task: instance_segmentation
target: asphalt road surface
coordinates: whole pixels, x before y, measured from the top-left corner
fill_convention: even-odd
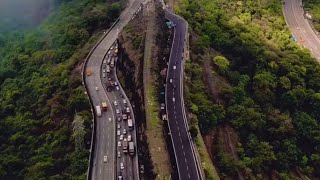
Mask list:
[[[116,131],[119,131],[123,138],[121,141],[119,135],[116,136],[116,143],[117,145],[116,149],[117,155],[116,153],[117,159],[117,176],[122,176],[126,180],[138,180],[139,178],[138,155],[135,148],[135,152],[134,156],[129,155],[129,153],[123,153],[123,139],[127,139],[130,134],[131,136],[136,148],[136,131],[133,111],[130,103],[117,78],[116,71],[116,67],[110,68],[112,72],[106,73],[106,77],[102,79],[104,86],[110,77],[112,81],[118,82],[117,83],[118,90],[116,87],[111,88],[111,91],[107,92],[108,99],[110,100],[112,105],[115,112],[116,122]],[[132,118],[134,127],[132,130],[129,130],[128,124],[128,120],[123,120],[122,115],[123,114],[128,106],[130,110],[130,117]],[[124,169],[121,169],[120,163],[124,163],[123,164]],[[113,50],[110,50],[112,55],[115,48],[113,45]],[[120,141],[122,146],[117,146]],[[113,59],[117,60],[117,57],[113,57]],[[121,153],[119,158],[118,153]],[[124,135],[124,128],[126,132]],[[117,109],[118,111],[120,113],[117,113]],[[110,60],[111,61],[110,57],[108,57]],[[104,87],[107,89],[107,86]],[[115,63],[116,65],[116,60]]]
[[[116,166],[116,135],[115,133],[116,125],[114,113],[115,113],[111,107],[111,104],[103,87],[101,80],[101,75],[100,70],[103,58],[107,51],[115,41],[117,39],[119,31],[121,31],[126,24],[130,21],[134,14],[140,6],[141,0],[129,0],[127,8],[123,11],[117,24],[111,29],[106,37],[99,44],[93,52],[91,56],[89,57],[86,68],[91,70],[92,74],[86,78],[85,82],[93,103],[94,107],[101,104],[102,101],[106,101],[108,105],[108,111],[102,113],[101,117],[96,117],[96,140],[94,156],[93,160],[92,175],[91,179],[96,180],[111,180],[115,179]],[[107,162],[103,162],[104,156],[107,156],[108,160]],[[97,92],[96,87],[99,87]],[[108,119],[111,118],[111,121]]]
[[[315,33],[305,17],[302,5],[302,1],[300,0],[284,0],[283,8],[283,12],[286,20],[286,22],[290,29],[292,33],[296,38],[299,43],[302,46],[309,49],[314,57],[319,60],[320,60],[320,40],[318,36]]]
[[[192,145],[193,147],[192,141],[190,135],[188,131],[187,122],[183,109],[183,88],[182,90],[183,82],[183,50],[185,42],[186,26],[186,22],[180,17],[166,10],[165,17],[176,25],[175,30],[173,42],[171,49],[171,51],[168,69],[166,91],[166,103],[169,126],[173,143],[176,159],[179,176],[179,179],[184,180],[196,180],[200,179],[196,161],[193,150]]]

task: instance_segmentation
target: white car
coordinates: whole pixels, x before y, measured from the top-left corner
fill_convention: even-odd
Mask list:
[[[107,77],[106,76],[105,72],[104,74],[103,72],[103,78]]]
[[[100,89],[97,87],[95,87],[95,90],[98,91]]]
[[[126,104],[127,103],[125,99],[123,99],[123,103]]]
[[[170,79],[169,82],[172,83],[173,81],[174,80]]]
[[[118,143],[118,147],[121,147],[122,144],[120,140]]]
[[[121,118],[119,116],[118,119],[119,123],[121,120]]]
[[[107,156],[104,156],[104,162],[107,162]]]
[[[120,90],[119,86],[116,86],[116,90],[120,91],[118,90]]]
[[[117,155],[119,159],[121,157],[121,153],[122,152],[118,151],[118,155]]]
[[[113,85],[118,86],[118,83],[116,82],[113,83],[115,84]]]
[[[120,136],[121,133],[119,129],[117,132],[118,137],[119,136]]]
[[[116,113],[119,114],[120,114],[120,113],[119,109],[116,109]]]
[[[125,135],[127,133],[126,129],[123,129],[123,134]]]
[[[173,70],[177,69],[176,68],[176,66],[173,66]]]
[[[112,121],[111,117],[110,119],[109,117],[109,121]]]
[[[175,98],[172,98],[172,101],[175,102]]]
[[[127,140],[129,141],[133,140],[132,139],[131,135],[128,135]]]
[[[103,69],[103,73],[107,72],[106,71],[106,69]]]
[[[124,137],[123,135],[120,135],[120,140],[122,141]]]
[[[120,123],[119,125],[118,123],[117,128],[120,129],[121,127]]]
[[[117,106],[118,105],[117,101],[114,101],[114,105]]]
[[[120,167],[122,171],[124,168],[124,167],[123,163],[120,163]]]

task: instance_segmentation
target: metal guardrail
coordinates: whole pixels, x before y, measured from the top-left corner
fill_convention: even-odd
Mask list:
[[[90,93],[88,90],[88,88],[85,82],[86,78],[86,68],[88,61],[88,60],[91,56],[93,52],[102,41],[116,24],[117,24],[120,18],[117,18],[115,22],[112,25],[99,40],[95,45],[90,51],[87,56],[84,62],[82,70],[82,82],[85,88],[86,92],[88,96],[89,102],[90,103],[93,120],[92,134],[91,139],[91,143],[89,159],[89,164],[87,172],[87,179],[90,180],[92,176],[92,170],[94,150],[95,146],[95,140],[96,130],[95,132],[96,125],[95,127],[96,117],[94,111],[95,111],[93,103],[91,98]]]

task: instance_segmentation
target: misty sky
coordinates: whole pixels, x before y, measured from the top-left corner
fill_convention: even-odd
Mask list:
[[[0,25],[6,25],[14,27],[29,27],[37,24],[43,20],[48,14],[50,10],[52,2],[52,0],[0,0]]]

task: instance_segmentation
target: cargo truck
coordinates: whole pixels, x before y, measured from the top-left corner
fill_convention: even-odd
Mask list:
[[[134,143],[135,142],[129,142],[129,151],[130,155],[132,155],[133,156],[135,152]]]
[[[107,111],[107,103],[105,102],[100,103],[102,104],[102,107],[103,111]]]
[[[91,70],[88,68],[86,71],[86,75],[89,76],[91,75]]]
[[[101,110],[100,106],[96,106],[96,112],[98,117],[101,117],[101,115],[102,117]]]
[[[127,139],[124,139],[123,142],[123,151],[124,153],[128,153],[128,143]]]
[[[133,120],[132,119],[128,119],[128,126],[129,130],[133,130]]]

